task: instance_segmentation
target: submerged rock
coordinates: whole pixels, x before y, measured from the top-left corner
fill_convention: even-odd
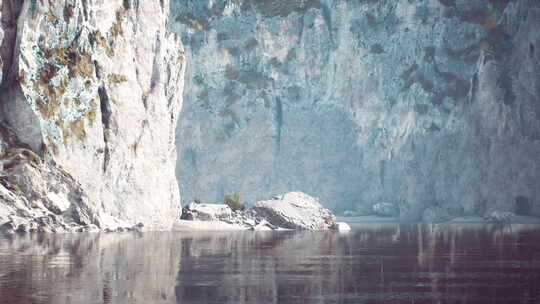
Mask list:
[[[252,209],[260,217],[264,218],[270,223],[276,226],[289,229],[308,230],[324,230],[329,229],[335,225],[335,217],[331,211],[322,206],[318,199],[301,192],[291,192],[275,197],[271,200],[257,202]]]

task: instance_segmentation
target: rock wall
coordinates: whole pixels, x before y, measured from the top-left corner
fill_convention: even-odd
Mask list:
[[[176,35],[168,32],[169,0],[116,0],[18,1],[0,0],[2,24],[0,29],[2,74],[0,118],[3,124],[3,146],[8,137],[17,139],[17,144],[6,144],[2,152],[3,158],[13,157],[15,148],[21,148],[34,153],[40,160],[29,165],[40,170],[63,171],[69,178],[67,189],[74,183],[80,195],[69,196],[64,192],[46,185],[31,198],[26,191],[9,191],[19,202],[19,207],[15,208],[4,200],[0,201],[0,225],[16,217],[29,217],[19,212],[30,205],[44,216],[55,215],[69,221],[74,218],[64,210],[80,205],[76,197],[85,196],[85,204],[91,212],[92,222],[79,223],[102,228],[134,225],[140,223],[153,229],[167,229],[180,214],[179,192],[174,173],[176,160],[175,129],[182,104],[183,80],[185,61],[182,45]],[[2,173],[5,187],[25,185],[15,180],[20,174],[5,169]],[[67,208],[49,208],[45,198],[51,192],[56,194]],[[17,163],[8,167],[29,166],[27,158],[19,155]],[[46,179],[27,181],[36,184],[50,182]]]
[[[178,124],[178,159],[177,176],[185,199],[220,200],[225,192],[237,192],[246,200],[252,202],[276,193],[298,190],[320,197],[329,207],[340,210],[368,207],[381,201],[399,204],[402,217],[417,219],[425,208],[445,206],[459,214],[482,214],[490,209],[511,210],[526,204],[533,214],[540,215],[540,161],[540,30],[540,3],[533,0],[373,0],[351,1],[328,0],[262,1],[256,0],[206,1],[172,1],[173,29],[182,37],[188,60],[183,118]]]

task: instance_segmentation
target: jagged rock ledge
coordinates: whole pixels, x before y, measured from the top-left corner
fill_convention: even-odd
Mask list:
[[[175,225],[175,230],[300,230],[336,230],[340,232],[350,231],[350,227],[345,223],[336,222],[336,217],[331,211],[323,207],[318,199],[301,192],[291,192],[281,195],[275,196],[270,200],[257,202],[253,207],[243,211],[233,211],[227,204],[203,204],[192,202],[183,208],[181,220]]]

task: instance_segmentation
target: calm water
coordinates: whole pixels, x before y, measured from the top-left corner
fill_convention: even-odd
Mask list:
[[[540,303],[540,227],[519,225],[503,228],[480,225],[453,226],[443,225],[364,224],[355,226],[349,235],[326,232],[302,232],[168,233],[0,236],[0,303],[289,303]]]

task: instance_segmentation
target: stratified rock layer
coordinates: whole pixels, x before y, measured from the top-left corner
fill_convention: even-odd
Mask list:
[[[540,215],[540,65],[540,2],[533,0],[436,0],[420,1],[398,0],[346,1],[321,0],[297,1],[181,1],[172,2],[174,17],[173,29],[182,36],[189,64],[187,69],[184,115],[178,126],[178,177],[186,199],[219,200],[226,192],[238,192],[247,202],[255,202],[273,194],[298,189],[319,197],[335,210],[370,210],[373,204],[383,201],[399,206],[401,218],[419,219],[427,207],[462,209],[464,214],[482,215],[489,210],[512,210],[522,205],[533,214]]]
[[[180,211],[179,192],[174,173],[176,154],[174,140],[178,114],[181,108],[185,60],[181,42],[166,30],[169,13],[169,0],[124,0],[12,1],[0,0],[2,24],[0,29],[2,74],[0,120],[12,130],[18,141],[14,146],[3,142],[2,158],[9,157],[9,149],[23,148],[37,155],[40,162],[23,164],[16,169],[35,173],[8,172],[5,179],[19,187],[40,188],[31,196],[23,189],[19,192],[8,187],[6,196],[25,198],[20,209],[12,209],[6,199],[0,200],[0,225],[15,217],[19,220],[32,219],[33,215],[19,212],[29,207],[34,212],[59,215],[70,218],[66,211],[72,206],[87,205],[94,225],[102,229],[141,223],[153,229],[168,229]],[[48,203],[55,188],[50,183],[62,184],[66,191],[57,193],[65,202],[60,205],[69,207],[63,211]],[[27,177],[27,180],[11,181],[17,176]],[[75,189],[81,195],[70,195]]]

